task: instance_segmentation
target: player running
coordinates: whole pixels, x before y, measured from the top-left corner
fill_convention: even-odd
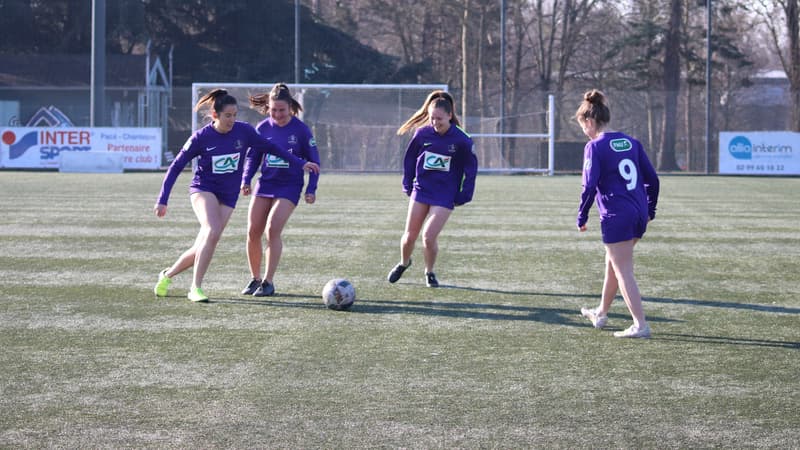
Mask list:
[[[438,253],[438,236],[444,227],[454,207],[470,202],[473,196],[478,165],[472,140],[462,128],[455,113],[453,97],[445,91],[433,91],[427,98],[422,107],[399,128],[397,133],[401,135],[415,128],[414,134],[405,152],[402,185],[404,193],[410,197],[404,235],[401,239],[401,260],[388,275],[388,282],[395,283],[412,263],[411,256],[418,236],[422,231],[423,239],[426,286],[438,288],[439,284],[434,271],[434,266]]]
[[[270,152],[288,161],[292,166],[313,172],[319,172],[319,164],[305,161],[278,147],[264,138],[248,123],[236,121],[238,108],[236,99],[222,89],[215,89],[200,99],[196,106],[196,111],[209,106],[212,122],[195,132],[186,142],[167,170],[154,211],[157,217],[165,217],[167,210],[167,202],[171,191],[180,173],[192,159],[197,158],[195,173],[189,186],[191,204],[201,226],[194,244],[179,257],[172,266],[162,271],[154,288],[155,295],[159,297],[166,296],[173,277],[189,268],[194,267],[193,280],[187,297],[194,302],[205,302],[209,299],[202,289],[202,282],[222,233],[234,210],[240,191],[245,195],[249,194],[249,186],[242,183],[243,164],[248,148]]]
[[[247,254],[252,280],[242,291],[242,295],[271,296],[275,291],[273,280],[282,252],[282,230],[299,202],[304,183],[304,172],[296,167],[291,167],[285,159],[271,152],[254,151],[249,153],[245,165],[243,183],[248,186],[260,165],[261,175],[249,204],[247,246]],[[297,116],[302,110],[302,106],[293,97],[285,84],[277,83],[269,93],[250,96],[250,104],[269,117],[258,124],[257,129],[260,134],[288,153],[319,165],[320,160],[315,141],[310,129]],[[307,204],[315,203],[319,175],[311,172],[305,191],[304,199]],[[259,276],[264,252],[261,240],[266,231],[266,248],[267,260],[263,279]]]
[[[596,89],[586,93],[575,115],[585,135],[590,138],[584,149],[583,187],[577,218],[577,227],[581,232],[585,231],[589,211],[594,201],[597,201],[602,238],[606,250],[604,283],[600,305],[596,309],[582,308],[581,313],[597,328],[603,328],[607,322],[607,313],[619,289],[633,319],[633,325],[622,331],[613,332],[615,337],[632,338],[649,338],[651,333],[643,311],[641,294],[634,276],[633,249],[638,240],[644,235],[648,222],[655,217],[659,191],[659,179],[640,142],[624,133],[606,130],[611,117],[604,94]]]

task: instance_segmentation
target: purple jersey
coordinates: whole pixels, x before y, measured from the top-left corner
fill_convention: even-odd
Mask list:
[[[582,226],[588,221],[588,212],[596,199],[601,222],[617,217],[628,217],[642,221],[645,225],[648,219],[654,219],[659,192],[659,179],[640,142],[625,134],[618,132],[605,132],[595,139],[588,142],[584,150],[583,187],[576,225]]]
[[[304,172],[302,168],[290,167],[286,160],[275,154],[255,151],[250,151],[247,156],[244,171],[244,180],[248,185],[255,174],[256,169],[260,166],[261,174],[256,191],[256,195],[287,198],[297,204],[304,182]],[[264,137],[280,148],[304,160],[320,163],[319,155],[314,138],[309,128],[298,118],[294,117],[284,126],[277,125],[272,118],[267,118],[257,125],[258,132]],[[306,194],[315,194],[317,188],[319,175],[311,172],[306,190]]]
[[[459,127],[452,124],[444,135],[438,134],[431,125],[417,129],[407,148],[404,159],[403,191],[419,202],[451,209],[456,206],[471,202],[474,191],[478,165],[472,139]]]
[[[245,155],[250,147],[273,152],[291,161],[292,164],[302,166],[305,162],[274,145],[262,137],[249,123],[236,121],[228,133],[219,133],[210,123],[196,131],[186,142],[167,170],[157,202],[166,206],[171,191],[180,173],[193,158],[198,158],[194,176],[189,186],[190,192],[205,191],[228,196],[237,195],[241,187]]]

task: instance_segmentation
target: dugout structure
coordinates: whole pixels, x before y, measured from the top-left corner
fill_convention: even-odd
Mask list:
[[[432,90],[449,90],[446,84],[297,84],[287,83],[292,93],[304,108],[300,117],[312,130],[318,147],[323,170],[359,172],[402,172],[403,156],[411,134],[398,136],[396,132],[399,126],[417,110]],[[469,119],[459,114],[465,124],[466,131],[473,136],[482,171],[518,171],[553,173],[552,144],[552,132],[507,134],[491,133],[470,133]],[[256,125],[266,117],[249,106],[249,96],[269,92],[275,83],[220,83],[204,82],[192,84],[192,107],[204,95],[216,88],[224,88],[239,101],[238,119]],[[539,149],[540,142],[529,144],[535,140],[548,139],[550,148],[547,166],[539,167],[513,167],[503,158],[503,147],[512,139]],[[204,110],[192,114],[192,129],[196,130],[209,120]],[[552,125],[552,114],[548,122]]]

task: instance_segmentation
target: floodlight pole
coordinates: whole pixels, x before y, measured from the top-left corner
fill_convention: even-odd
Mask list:
[[[92,0],[92,42],[91,57],[90,120],[90,127],[103,125],[105,114],[104,108],[105,104],[105,69],[106,65],[105,54],[106,14],[106,4],[105,0]]]
[[[710,166],[711,134],[712,126],[711,103],[711,84],[712,80],[711,76],[712,52],[711,38],[712,34],[712,0],[706,0],[707,28],[706,41],[706,72],[705,76],[706,80],[706,107],[705,116],[706,128],[705,169],[705,174],[709,174]]]
[[[294,38],[294,83],[299,85],[300,81],[300,0],[295,0],[294,5],[295,5]]]

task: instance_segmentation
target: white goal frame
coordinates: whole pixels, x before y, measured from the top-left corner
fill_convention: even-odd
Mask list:
[[[553,95],[548,95],[547,131],[543,133],[479,133],[473,134],[466,130],[473,138],[505,139],[548,140],[547,168],[537,167],[478,168],[480,173],[543,173],[549,175],[554,175],[555,124],[555,101]],[[398,90],[407,89],[432,91],[437,90],[448,91],[448,86],[444,84],[347,84],[325,83],[285,83],[295,93],[301,93],[304,89],[319,90],[325,89],[362,90]],[[275,83],[241,83],[219,82],[198,82],[192,84],[191,100],[192,104],[192,115],[191,122],[192,130],[197,130],[200,124],[201,116],[193,108],[199,100],[200,92],[218,88],[241,91],[268,92]],[[398,110],[399,122],[386,125],[397,127],[407,118],[407,113],[403,116],[398,100]],[[383,171],[375,170],[367,169],[367,171]],[[468,120],[461,114],[463,120]],[[243,99],[239,99],[241,104]]]
[[[472,137],[499,138],[546,139],[548,143],[548,168],[524,168],[480,169],[481,172],[510,173],[545,173],[550,176],[554,176],[555,130],[554,122],[555,118],[555,100],[552,94],[548,96],[548,102],[547,121],[548,129],[546,133],[493,133],[471,134]]]

